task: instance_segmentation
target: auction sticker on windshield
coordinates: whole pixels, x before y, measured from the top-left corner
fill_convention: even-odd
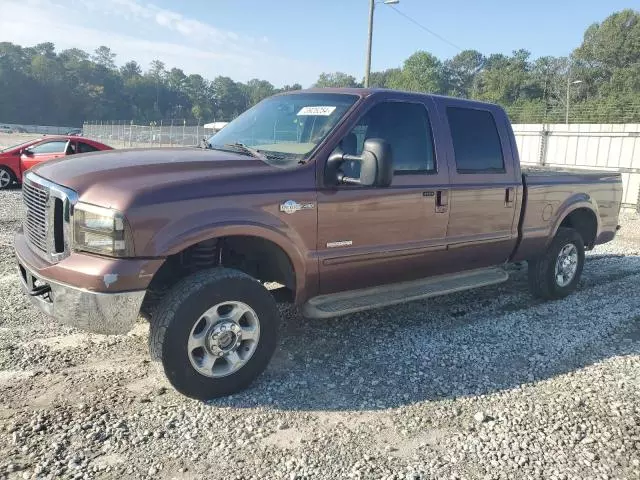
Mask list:
[[[334,106],[306,106],[301,109],[297,114],[299,116],[329,116],[335,111],[336,107]]]

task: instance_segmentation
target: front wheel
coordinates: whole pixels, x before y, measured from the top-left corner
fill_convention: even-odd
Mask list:
[[[15,177],[13,173],[9,168],[0,165],[0,191],[8,188],[15,182]]]
[[[530,291],[536,297],[546,299],[557,299],[564,298],[575,290],[579,281],[584,266],[585,258],[584,244],[581,236],[577,231],[570,228],[560,228],[545,253],[541,257],[529,261],[528,274]]]
[[[149,343],[152,359],[161,361],[168,380],[180,393],[193,398],[204,400],[232,394],[244,389],[265,369],[276,347],[279,322],[279,316],[276,304],[271,294],[256,280],[240,271],[221,268],[217,268],[197,273],[180,281],[158,304],[151,321]]]

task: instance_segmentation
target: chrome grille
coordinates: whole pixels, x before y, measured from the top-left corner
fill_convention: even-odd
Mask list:
[[[25,210],[25,216],[24,229],[27,237],[33,246],[47,254],[48,247],[47,232],[48,228],[47,217],[47,208],[49,197],[49,188],[28,182],[24,182],[22,191]]]
[[[34,252],[46,261],[54,263],[66,258],[70,253],[72,214],[73,207],[78,200],[78,196],[74,191],[43,178],[30,171],[25,174],[23,181],[23,199],[25,210],[23,229],[27,239]]]

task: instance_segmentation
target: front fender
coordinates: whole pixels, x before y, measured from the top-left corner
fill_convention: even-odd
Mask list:
[[[317,274],[313,261],[309,256],[303,240],[296,229],[285,223],[278,217],[267,212],[236,208],[226,210],[223,218],[220,210],[206,214],[202,213],[186,216],[166,225],[156,233],[146,249],[150,256],[165,257],[176,254],[199,242],[215,238],[231,236],[250,236],[264,239],[272,242],[282,249],[289,259],[294,270],[296,281],[296,299],[305,297],[308,289],[313,287],[307,283],[308,277]],[[214,220],[203,223],[203,219]]]

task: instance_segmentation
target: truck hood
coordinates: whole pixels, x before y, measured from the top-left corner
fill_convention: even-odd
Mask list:
[[[187,191],[195,195],[214,195],[214,185],[218,194],[224,193],[219,191],[220,184],[238,189],[237,182],[222,182],[218,180],[274,173],[280,170],[265,163],[259,159],[236,153],[194,148],[166,148],[164,149],[136,149],[103,151],[46,162],[34,167],[34,173],[55,183],[70,188],[78,193],[80,199],[85,202],[123,210],[145,197],[161,191],[182,192],[183,197]],[[248,184],[244,188],[252,188]]]

